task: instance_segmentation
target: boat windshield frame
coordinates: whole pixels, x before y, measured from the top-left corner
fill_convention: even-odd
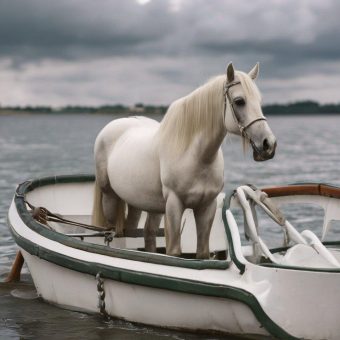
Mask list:
[[[295,183],[283,186],[269,187],[259,189],[267,194],[269,198],[273,197],[296,196],[315,196],[328,197],[340,199],[340,187],[331,184],[323,183],[311,183]],[[231,190],[226,194],[222,210],[222,217],[227,235],[229,254],[232,261],[237,267],[242,275],[245,271],[248,264],[254,265],[255,264],[246,260],[240,252],[241,246],[239,230],[228,224],[227,213],[231,213],[231,205],[235,194],[235,190]],[[266,262],[257,264],[258,266],[292,270],[317,272],[340,273],[340,268],[328,268],[306,267]],[[287,251],[291,246],[279,247],[269,249],[272,254]],[[326,241],[321,243],[326,246],[340,247],[340,241]]]

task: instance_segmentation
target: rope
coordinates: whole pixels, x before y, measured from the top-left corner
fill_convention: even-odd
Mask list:
[[[106,228],[78,222],[70,220],[64,218],[59,215],[53,213],[44,207],[35,207],[30,203],[22,196],[20,196],[29,207],[30,207],[32,216],[35,220],[52,230],[54,229],[47,223],[49,222],[61,223],[65,224],[75,226],[94,231],[99,232],[103,232],[102,236],[105,236],[105,242],[108,246],[112,242],[113,238],[124,237],[144,237],[144,229],[139,229],[141,228],[131,230],[125,229],[123,236],[117,236],[113,230],[107,230]],[[164,237],[164,229],[159,229],[157,232],[157,237]],[[182,232],[184,227],[185,220],[182,227]]]
[[[66,224],[76,226],[90,230],[97,231],[101,231],[104,229],[103,228],[92,225],[81,223],[63,218],[62,217],[51,212],[47,209],[43,207],[36,207],[34,206],[25,199],[24,198],[24,202],[31,208],[33,218],[37,220],[38,222],[48,226],[50,228],[51,228],[48,224],[47,222],[53,222]]]

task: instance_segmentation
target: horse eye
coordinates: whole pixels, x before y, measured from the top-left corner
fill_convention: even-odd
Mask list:
[[[241,97],[238,97],[234,99],[234,103],[238,106],[244,106],[245,104],[245,99]]]

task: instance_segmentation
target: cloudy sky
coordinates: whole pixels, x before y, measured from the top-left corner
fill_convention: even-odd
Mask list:
[[[219,0],[59,0],[0,0],[0,101],[1,105],[45,105],[60,106],[69,104],[94,105],[122,103],[130,105],[139,102],[154,104],[166,104],[188,93],[214,75],[223,73],[229,61],[233,61],[237,69],[248,71],[259,60],[261,67],[260,78],[258,82],[265,103],[312,99],[322,102],[340,102],[340,2],[335,0],[241,0],[235,1]]]

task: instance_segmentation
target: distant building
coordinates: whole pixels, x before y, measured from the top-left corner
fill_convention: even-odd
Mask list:
[[[143,104],[138,103],[131,107],[129,107],[129,112],[135,114],[140,113],[138,114],[142,113],[145,113],[145,108]]]

